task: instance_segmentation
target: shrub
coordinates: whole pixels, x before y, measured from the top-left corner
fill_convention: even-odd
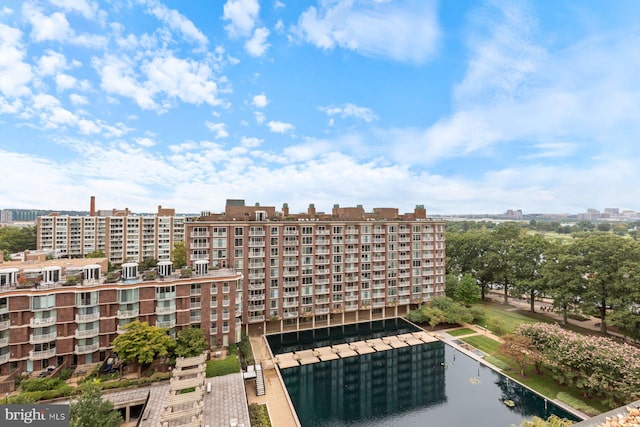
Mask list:
[[[488,318],[486,324],[487,322],[488,329],[492,331],[494,334],[499,335],[503,335],[505,332],[505,324],[504,320],[496,317],[490,317],[491,318]]]
[[[60,386],[63,382],[58,378],[33,378],[22,381],[22,390],[25,392],[44,391],[49,390],[53,390]]]
[[[266,405],[262,404],[253,403],[249,405],[249,412],[250,422],[251,426],[256,427],[271,427],[271,423],[268,414],[267,410]]]
[[[564,392],[559,392],[556,397],[560,401],[578,410],[579,410],[592,417],[598,415],[600,411],[584,403],[582,400],[575,398],[569,394]]]
[[[59,373],[57,377],[58,378],[63,381],[70,379],[73,373],[73,370],[70,368],[63,368]]]

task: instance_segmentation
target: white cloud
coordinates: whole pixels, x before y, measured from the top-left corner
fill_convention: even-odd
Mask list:
[[[93,48],[99,48],[105,46],[107,38],[103,36],[92,34],[84,34],[76,35],[74,31],[70,26],[65,14],[61,12],[55,12],[48,16],[43,13],[39,8],[30,3],[23,4],[23,14],[32,26],[31,38],[37,42],[52,41],[67,42],[78,45]]]
[[[271,132],[275,133],[279,133],[283,134],[288,132],[294,129],[293,125],[289,123],[277,121],[269,121],[267,124]]]
[[[278,34],[282,34],[284,31],[285,27],[283,21],[280,19],[279,18],[274,27],[274,28]]]
[[[167,8],[166,6],[161,4],[156,0],[146,0],[149,12],[157,18],[165,23],[173,30],[177,30],[188,40],[197,42],[202,46],[206,46],[208,43],[206,36],[194,25],[192,21],[187,18],[176,10]]]
[[[209,65],[192,60],[185,60],[171,56],[159,56],[141,65],[140,70],[147,81],[139,81],[139,76],[134,68],[134,61],[125,56],[106,55],[102,59],[94,58],[92,65],[101,76],[101,87],[109,93],[131,98],[142,108],[163,111],[169,108],[171,100],[178,99],[186,103],[198,104],[205,103],[214,106],[220,105],[221,101],[217,97],[217,85],[213,78],[213,73]],[[169,99],[164,99],[159,105],[154,98],[160,95],[165,95]]]
[[[81,14],[88,19],[92,19],[95,17],[98,10],[98,6],[95,2],[83,0],[47,0],[52,4],[63,9],[68,12],[71,11],[77,12]]]
[[[255,95],[253,98],[253,105],[258,108],[263,108],[267,106],[269,102],[266,95],[264,94],[258,94],[260,95]]]
[[[361,107],[351,103],[347,103],[342,106],[334,106],[320,107],[320,110],[324,112],[329,116],[338,115],[343,118],[349,117],[353,117],[361,119],[368,123],[378,119],[378,117],[373,110],[365,107]]]
[[[226,124],[222,123],[215,123],[207,121],[205,123],[208,129],[215,133],[215,137],[216,139],[225,138],[229,136],[229,134],[227,130],[226,129]]]
[[[55,76],[56,85],[58,90],[61,91],[67,90],[73,88],[76,84],[77,81],[76,78],[67,74],[59,74]]]
[[[225,26],[225,28],[230,37],[248,37],[254,28],[259,17],[260,6],[257,0],[228,0],[223,7],[223,19],[231,22]]]
[[[254,114],[257,124],[261,124],[265,121],[266,117],[265,114],[259,111],[255,111]]]
[[[163,92],[173,98],[178,98],[186,103],[200,104],[204,102],[215,107],[222,102],[217,98],[217,83],[212,79],[213,75],[211,68],[207,65],[193,60],[184,60],[171,56],[154,58],[151,62],[141,67],[148,77],[148,86],[154,93]]]
[[[286,5],[282,2],[278,0],[276,0],[274,3],[274,8],[284,8],[285,6]]]
[[[107,54],[103,59],[94,58],[92,62],[93,66],[99,74],[101,79],[101,87],[108,93],[114,94],[134,99],[139,106],[144,109],[156,109],[157,105],[153,98],[154,94],[152,90],[138,83],[133,66],[126,57]]]
[[[440,32],[437,20],[435,1],[418,0],[400,5],[392,2],[382,3],[356,2],[352,0],[338,0],[330,2],[323,2],[320,10],[311,7],[301,14],[297,25],[292,30],[298,37],[327,51],[336,47],[352,50],[369,57],[382,57],[404,62],[423,63],[434,54],[440,37]]]
[[[142,137],[138,138],[134,138],[134,141],[139,145],[145,147],[151,147],[155,145],[155,142],[151,139],[147,137]]]
[[[23,14],[28,20],[32,26],[31,38],[38,42],[52,40],[62,41],[67,39],[74,33],[71,29],[64,13],[60,12],[56,12],[48,16],[44,15],[40,10],[30,3],[23,4]]]
[[[30,93],[28,85],[33,76],[30,64],[23,62],[26,50],[21,42],[22,32],[17,29],[0,23],[0,92],[6,96],[21,96]]]
[[[258,138],[252,137],[242,137],[241,140],[241,144],[243,147],[250,148],[254,148],[260,146],[264,140]]]
[[[41,76],[55,75],[58,71],[63,70],[68,68],[65,56],[61,53],[50,50],[47,50],[45,54],[40,57],[37,61],[38,67],[38,74]]]
[[[69,98],[72,104],[77,105],[88,105],[89,103],[87,97],[74,93],[73,93],[69,95]]]
[[[255,57],[259,57],[263,55],[270,46],[267,42],[267,38],[270,33],[268,29],[264,27],[255,29],[253,37],[245,42],[245,50],[251,55]]]

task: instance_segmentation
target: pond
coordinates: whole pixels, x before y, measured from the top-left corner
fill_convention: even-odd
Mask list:
[[[372,426],[469,426],[506,427],[520,424],[522,420],[536,416],[546,418],[552,414],[578,421],[576,417],[524,387],[446,344],[441,341],[289,368],[281,370],[282,377],[303,427]],[[368,329],[375,335],[381,333],[381,326],[369,323],[349,326],[362,332]],[[291,337],[271,336],[269,341],[288,343],[280,348],[290,352],[294,346]],[[325,341],[340,340],[337,334],[323,331],[319,334]],[[400,333],[415,327],[399,319]],[[387,335],[391,335],[387,329],[391,324],[381,325]],[[304,343],[297,350],[314,347]],[[357,334],[362,339],[368,339],[363,332]]]

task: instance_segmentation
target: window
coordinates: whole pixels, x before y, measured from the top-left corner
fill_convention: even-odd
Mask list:
[[[234,235],[237,236],[242,236],[243,234],[243,228],[241,227],[235,227]]]

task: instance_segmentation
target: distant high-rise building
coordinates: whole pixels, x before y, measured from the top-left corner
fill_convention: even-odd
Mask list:
[[[176,212],[158,207],[158,215],[146,215],[142,216],[132,215],[128,209],[121,211],[113,210],[109,216],[70,216],[53,214],[37,218],[37,249],[55,253],[57,258],[79,258],[96,251],[102,251],[111,263],[118,264],[129,262],[140,262],[149,257],[160,261],[171,259],[171,253],[175,242],[184,240],[184,217],[163,214]]]

